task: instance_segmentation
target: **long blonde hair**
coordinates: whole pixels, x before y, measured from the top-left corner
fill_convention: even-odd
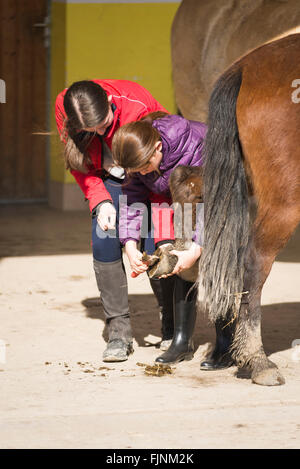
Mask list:
[[[154,154],[156,149],[155,144],[161,140],[160,134],[156,128],[152,126],[152,122],[157,119],[169,115],[161,111],[157,111],[149,114],[140,120],[126,124],[120,127],[114,135],[112,143],[112,156],[115,164],[124,168],[129,172],[143,167],[149,163],[151,158]]]

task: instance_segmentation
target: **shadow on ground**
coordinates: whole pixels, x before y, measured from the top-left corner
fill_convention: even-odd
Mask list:
[[[144,338],[151,335],[161,338],[161,322],[159,316],[159,311],[155,297],[151,294],[133,294],[129,296],[129,303],[131,318],[132,329],[134,338],[140,346],[145,346],[145,342]],[[214,328],[202,315],[198,314],[195,330],[194,339],[195,346],[197,347],[202,343],[214,340]],[[94,319],[99,319],[104,322],[105,318],[102,306],[99,298],[89,298],[82,301],[82,303],[85,307],[87,317]],[[103,335],[104,339],[107,340],[107,332],[104,328]]]
[[[276,304],[266,305],[262,307],[262,337],[265,350],[268,355],[291,348],[293,340],[300,339],[300,303],[282,303]],[[160,337],[160,321],[156,301],[153,295],[140,295],[136,294],[129,297],[133,335],[139,346],[145,346],[144,338],[150,334],[155,336]],[[199,345],[209,342],[214,343],[215,337],[214,326],[207,319],[204,315],[199,313],[197,319],[194,335],[194,342],[197,349]],[[104,315],[100,300],[99,298],[87,298],[82,303],[86,309],[86,316],[93,319],[99,319],[104,322]],[[105,330],[103,336],[107,341],[107,335]]]

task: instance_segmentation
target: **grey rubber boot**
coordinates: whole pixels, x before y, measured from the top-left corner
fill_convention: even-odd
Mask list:
[[[94,259],[94,269],[97,283],[105,315],[109,338],[107,347],[103,354],[103,361],[122,361],[127,360],[129,354],[133,352],[132,345],[132,333],[129,313],[127,280],[124,266],[122,260],[111,262],[101,262]]]

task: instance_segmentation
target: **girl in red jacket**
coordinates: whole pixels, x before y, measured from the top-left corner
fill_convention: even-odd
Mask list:
[[[113,135],[120,126],[129,122],[138,120],[150,112],[166,111],[151,95],[146,89],[136,83],[123,80],[95,80],[76,82],[59,94],[56,100],[55,115],[58,129],[64,144],[64,154],[66,166],[72,173],[88,201],[92,217],[92,239],[94,270],[105,314],[109,339],[107,347],[103,354],[103,361],[124,361],[132,351],[132,335],[129,315],[127,281],[122,259],[122,249],[118,233],[119,197],[122,193],[121,187],[124,176],[123,169],[113,166],[110,149]],[[168,331],[166,339],[173,336],[173,318],[172,305],[168,304],[170,311],[162,310],[162,329]],[[169,291],[164,292],[166,282],[151,280],[151,284],[161,307],[163,305],[163,298],[166,293],[169,298]]]

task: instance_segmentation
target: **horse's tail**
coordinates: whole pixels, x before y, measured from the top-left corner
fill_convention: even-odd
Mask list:
[[[234,65],[220,77],[215,86],[209,102],[208,130],[205,142],[204,153],[204,176],[205,238],[204,247],[200,261],[199,276],[204,288],[204,302],[209,312],[210,319],[214,321],[219,317],[225,317],[229,309],[233,310],[234,306],[239,307],[243,283],[245,253],[248,242],[249,232],[249,222],[248,195],[246,177],[243,164],[243,156],[240,144],[236,116],[236,104],[242,80],[242,69],[238,65]]]

